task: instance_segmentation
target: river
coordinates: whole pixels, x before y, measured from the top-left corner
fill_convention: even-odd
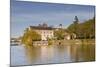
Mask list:
[[[95,45],[93,44],[76,44],[70,45],[70,44],[68,45],[55,45],[43,46],[31,47],[19,46],[21,45],[17,46],[11,46],[11,66],[27,65],[31,65],[44,64],[60,63],[63,63],[76,62],[92,61],[96,60],[95,59]]]

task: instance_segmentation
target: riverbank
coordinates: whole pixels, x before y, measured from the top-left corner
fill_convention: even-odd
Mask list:
[[[76,39],[74,40],[57,40],[45,41],[35,41],[33,42],[33,46],[41,46],[54,45],[72,45],[75,44],[73,45],[78,44],[85,44],[83,45],[91,44],[95,44],[95,39]]]
[[[70,44],[95,44],[95,39],[76,39],[74,40],[58,40],[54,41],[54,44],[60,44],[58,45],[63,44],[63,45]]]
[[[33,41],[32,47],[33,46],[42,46],[55,45],[69,45],[82,44],[86,45],[89,44],[94,44],[95,46],[95,39],[75,39],[73,40],[57,40],[45,41]],[[20,44],[18,44],[11,44],[11,46],[16,46]],[[23,43],[23,45],[24,45],[24,44]]]

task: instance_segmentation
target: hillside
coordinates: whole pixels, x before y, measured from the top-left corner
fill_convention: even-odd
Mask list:
[[[88,39],[89,38],[95,38],[95,17],[93,18],[88,20],[82,23],[77,22],[79,23],[74,23],[70,25],[67,29],[68,32],[70,33],[74,33],[78,36],[76,37],[80,39],[84,38]]]

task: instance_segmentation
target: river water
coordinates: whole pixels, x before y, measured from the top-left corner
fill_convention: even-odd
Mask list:
[[[95,59],[95,45],[93,44],[80,44],[74,45],[74,44],[72,45],[57,45],[41,46],[33,47],[17,46],[11,46],[11,66],[22,65],[30,65],[45,64],[60,63],[76,62],[92,61],[96,60]]]

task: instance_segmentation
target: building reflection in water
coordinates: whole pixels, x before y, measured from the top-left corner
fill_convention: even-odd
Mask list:
[[[53,51],[54,48],[50,48],[50,46],[44,46],[38,47],[40,46],[36,47],[25,47],[25,51],[27,59],[30,65],[31,64],[35,64],[48,63],[47,60],[48,62],[51,58],[52,60],[52,58],[54,55],[53,56],[54,52],[53,53],[54,49]]]
[[[25,47],[25,52],[27,60],[29,63],[30,64],[36,63],[38,60],[39,58],[40,60],[40,48],[39,47],[35,47],[27,46],[29,47]]]
[[[53,63],[57,63],[72,62],[87,61],[91,61],[95,60],[95,56],[94,52],[95,54],[95,49],[94,45],[89,46],[91,45],[77,45],[79,44],[75,45],[69,45],[71,44],[67,45],[57,45],[43,46],[39,47],[41,46],[35,47],[25,47],[25,52],[27,60],[29,64],[42,64]]]

